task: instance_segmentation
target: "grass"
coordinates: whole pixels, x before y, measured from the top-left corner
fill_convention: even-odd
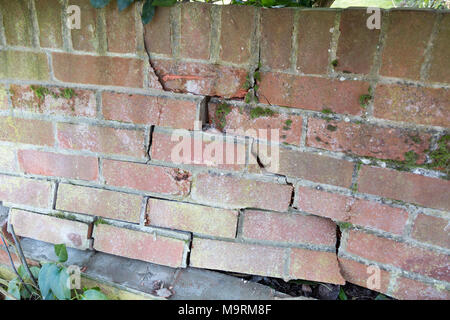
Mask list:
[[[394,7],[392,0],[335,0],[335,1],[331,7],[334,8],[344,8],[353,6],[353,7],[357,6],[362,7],[373,7],[386,8],[390,8]]]

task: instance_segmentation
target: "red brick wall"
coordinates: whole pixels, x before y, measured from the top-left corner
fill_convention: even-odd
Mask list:
[[[332,10],[263,9],[250,7],[186,4],[157,9],[154,21],[142,27],[138,4],[117,15],[115,6],[95,11],[86,0],[70,1],[81,7],[82,29],[70,31],[61,18],[64,7],[57,1],[28,1],[0,1],[0,201],[11,208],[10,221],[20,235],[54,243],[63,242],[72,247],[95,250],[174,267],[190,266],[291,279],[303,279],[342,284],[347,281],[368,287],[368,265],[380,267],[380,292],[399,298],[450,298],[450,239],[449,235],[450,185],[447,168],[432,166],[432,154],[450,128],[450,14],[446,12],[399,10],[383,11],[381,30],[366,28],[367,13],[362,9]],[[170,139],[176,129],[188,129],[193,145],[199,142],[202,151],[222,141],[243,161],[224,165],[209,157],[184,156],[185,164],[176,164],[170,155],[177,142]],[[276,143],[279,137],[279,167],[269,166],[261,147],[267,143]],[[279,129],[281,136],[262,137],[257,129]],[[256,130],[246,138],[232,130]],[[255,94],[258,101],[249,101],[249,92]],[[224,140],[223,131],[234,138]],[[226,112],[219,113],[225,102]]]

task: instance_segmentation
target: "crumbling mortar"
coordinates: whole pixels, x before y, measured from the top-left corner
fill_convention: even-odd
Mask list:
[[[434,43],[440,28],[441,22],[443,18],[443,13],[437,12],[436,15],[433,27],[426,47],[424,51],[424,60],[421,67],[420,72],[420,80],[426,82],[428,81],[429,75],[429,70],[431,66],[432,59],[432,55]]]

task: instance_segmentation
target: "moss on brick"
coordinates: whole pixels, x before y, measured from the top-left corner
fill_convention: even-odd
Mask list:
[[[226,125],[226,117],[232,110],[231,106],[225,103],[222,103],[218,105],[215,111],[216,121],[216,127],[217,125],[219,129],[223,130],[223,129]]]
[[[445,172],[448,179],[450,175],[450,134],[446,134],[440,138],[437,142],[437,149],[430,152],[429,155],[431,162],[428,166],[429,168],[434,169],[441,170]]]
[[[257,107],[250,110],[250,117],[251,119],[255,119],[261,117],[271,117],[275,115],[276,113],[272,110],[268,108]]]

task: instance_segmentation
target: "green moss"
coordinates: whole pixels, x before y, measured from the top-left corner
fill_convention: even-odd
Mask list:
[[[250,110],[250,118],[253,119],[261,117],[270,117],[275,115],[275,112],[268,108],[257,107]]]
[[[405,160],[404,163],[409,166],[414,165],[415,165],[419,157],[419,155],[413,151],[409,151],[404,153]]]
[[[50,90],[47,88],[41,86],[37,87],[36,86],[32,86],[30,87],[36,96],[39,100],[43,100],[47,94],[50,94]]]
[[[419,135],[409,135],[409,137],[414,143],[419,144],[422,142],[421,137],[420,139]]]
[[[437,142],[437,149],[432,151],[428,155],[432,162],[427,165],[430,169],[435,169],[442,170],[446,173],[448,178],[450,174],[450,134],[446,134],[440,138]]]
[[[334,114],[334,113],[331,109],[325,108],[323,108],[321,112],[324,114]]]
[[[330,124],[328,124],[326,128],[328,130],[333,132],[337,130],[337,126],[334,126]]]
[[[289,119],[285,121],[285,125],[287,126],[291,126],[292,122],[292,121],[293,120]]]
[[[259,71],[255,71],[254,74],[254,79],[259,82],[261,81],[261,76]]]
[[[338,65],[338,61],[339,60],[335,59],[331,62],[331,64],[333,67],[337,67]]]
[[[348,222],[337,222],[337,224],[341,230],[347,229],[353,226],[354,225]]]
[[[96,227],[97,226],[100,224],[109,224],[109,223],[105,221],[105,220],[100,217],[98,217],[95,221],[94,223]]]
[[[359,102],[361,106],[361,107],[365,108],[367,107],[369,103],[372,98],[373,97],[369,94],[364,94],[359,97]]]
[[[225,103],[222,103],[217,106],[215,113],[217,119],[217,123],[216,123],[222,130],[226,125],[226,116],[230,113],[232,109],[229,105]]]
[[[63,89],[61,93],[64,98],[66,99],[70,99],[75,96],[75,93],[73,89],[69,88],[64,88],[66,89]]]

